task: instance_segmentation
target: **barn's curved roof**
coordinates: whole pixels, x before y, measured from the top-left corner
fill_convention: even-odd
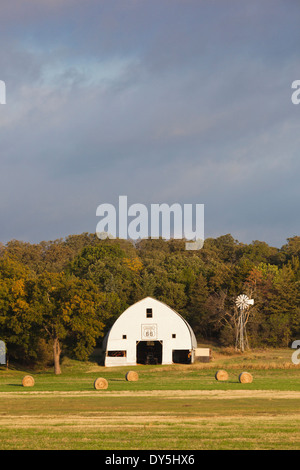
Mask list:
[[[130,309],[137,304],[146,300],[149,299],[153,300],[162,304],[166,307],[171,310],[177,315],[181,318],[186,325],[189,331],[191,338],[191,343],[193,348],[197,348],[197,341],[194,333],[191,327],[187,321],[180,314],[165,303],[149,296],[138,301],[130,306],[118,317],[116,321],[122,316]],[[114,325],[113,325],[108,332],[104,338],[102,344],[102,350],[106,350],[109,337]]]

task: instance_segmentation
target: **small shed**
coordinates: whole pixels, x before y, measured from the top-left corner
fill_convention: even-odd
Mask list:
[[[145,364],[152,364],[193,363],[195,359],[195,352],[197,348],[197,342],[193,331],[189,324],[181,315],[164,303],[155,299],[150,297],[146,297],[128,308],[117,319],[104,339],[102,347],[105,355],[105,366],[109,367],[114,366]]]
[[[4,341],[2,340],[0,340],[0,363],[1,365],[6,364],[6,346]]]

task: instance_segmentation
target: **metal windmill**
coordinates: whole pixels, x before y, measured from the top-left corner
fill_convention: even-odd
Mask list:
[[[239,312],[237,320],[236,331],[236,349],[243,352],[248,346],[248,342],[246,330],[246,325],[248,321],[249,317],[249,306],[254,304],[254,299],[249,299],[247,295],[242,294],[237,297],[235,302]]]

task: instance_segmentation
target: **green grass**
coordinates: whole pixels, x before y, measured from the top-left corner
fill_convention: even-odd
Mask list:
[[[194,399],[170,399],[162,397],[105,397],[96,395],[91,397],[36,397],[29,395],[24,399],[6,399],[0,411],[0,419],[1,423],[0,434],[1,449],[104,449],[108,450],[141,449],[161,450],[168,449],[300,449],[300,430],[299,399],[230,399],[226,400]]]
[[[211,363],[207,364],[160,366],[139,366],[134,368],[139,374],[139,382],[127,382],[124,377],[129,368],[104,368],[94,363],[82,363],[66,359],[62,365],[62,375],[55,377],[52,371],[0,370],[0,449],[103,449],[107,450],[138,449],[160,450],[228,449],[300,449],[300,367],[290,364],[291,350],[271,350],[267,351],[252,351],[244,355],[225,355],[217,350]],[[94,390],[93,384],[96,377],[105,377],[110,385],[107,391]],[[247,369],[254,377],[252,384],[240,384],[238,380],[239,373]],[[229,374],[229,382],[216,382],[214,373],[221,368],[225,368]],[[21,386],[22,377],[28,373],[35,377],[35,385],[32,389]]]
[[[287,369],[279,368],[259,368],[255,369],[252,362],[251,367],[243,361],[238,362],[235,357],[230,365],[230,359],[226,359],[223,364],[180,365],[164,366],[138,366],[133,369],[139,373],[140,380],[136,382],[127,382],[124,377],[129,367],[106,368],[90,363],[80,363],[76,361],[66,360],[61,375],[55,376],[52,371],[34,371],[0,370],[0,392],[6,392],[21,391],[25,393],[30,389],[22,387],[22,379],[24,375],[29,374],[33,376],[35,380],[34,391],[88,391],[93,390],[94,380],[98,377],[105,377],[109,383],[109,391],[116,391],[169,390],[238,390],[242,389],[251,390],[265,390],[300,391],[300,368],[295,366]],[[226,369],[229,375],[228,382],[216,382],[214,373],[221,367]],[[238,378],[241,371],[248,371],[252,374],[254,379],[251,384],[240,384]]]
[[[145,426],[141,428],[133,425],[129,429],[117,430],[100,430],[96,427],[87,430],[83,429],[77,430],[75,426],[70,430],[50,428],[45,429],[22,429],[18,431],[12,430],[0,430],[0,437],[3,450],[20,449],[27,449],[38,450],[42,449],[59,450],[64,449],[69,450],[137,450],[141,449],[150,450],[271,450],[292,450],[299,449],[299,421],[292,424],[287,420],[281,420],[277,422],[265,423],[258,433],[252,423],[238,423],[238,424],[222,422],[211,424],[203,423],[196,427],[188,422],[183,426],[172,425],[167,427]],[[263,433],[264,439],[260,439]]]
[[[125,371],[120,370],[111,372],[106,370],[93,373],[80,374],[66,373],[60,376],[55,376],[45,373],[39,373],[31,374],[35,380],[34,391],[89,391],[94,390],[94,380],[98,377],[105,377],[109,383],[109,387],[107,392],[113,391],[117,392],[124,391],[177,390],[265,390],[300,391],[300,374],[299,370],[270,370],[266,371],[256,370],[250,370],[255,380],[250,384],[240,384],[238,380],[238,374],[236,370],[226,369],[229,374],[229,380],[226,382],[217,382],[214,377],[214,371],[204,371],[206,370],[181,372],[171,370],[163,372],[152,372],[139,368],[139,382],[125,382]],[[32,389],[22,387],[22,378],[25,374],[9,374],[5,377],[0,377],[0,392],[22,392],[25,394]],[[102,395],[106,391],[101,391]]]

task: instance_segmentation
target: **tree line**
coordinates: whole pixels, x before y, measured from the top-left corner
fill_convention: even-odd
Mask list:
[[[207,238],[201,250],[189,251],[185,249],[185,240],[144,239],[134,243],[127,240],[99,240],[95,234],[84,233],[52,241],[33,244],[12,239],[5,245],[0,245],[0,339],[6,342],[9,360],[30,365],[44,365],[54,362],[55,372],[60,374],[60,360],[62,353],[81,360],[87,360],[116,319],[128,306],[148,295],[164,302],[181,314],[191,325],[199,341],[214,341],[223,346],[233,346],[235,341],[235,299],[242,292],[255,300],[247,327],[248,339],[251,347],[276,347],[287,346],[300,336],[300,237],[289,238],[281,248],[275,248],[262,241],[254,241],[249,244],[240,243],[229,234],[215,238]]]

